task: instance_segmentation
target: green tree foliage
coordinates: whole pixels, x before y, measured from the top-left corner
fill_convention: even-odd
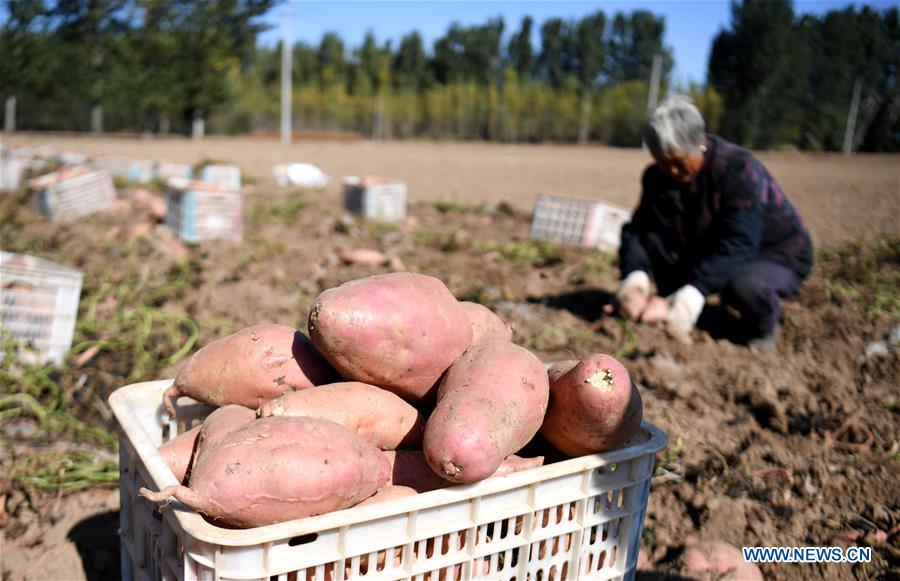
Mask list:
[[[733,3],[731,28],[720,32],[714,40],[709,63],[709,83],[721,97],[724,110],[720,130],[722,134],[749,147],[769,147],[793,144],[815,149],[841,150],[854,86],[859,79],[862,90],[854,144],[868,150],[897,150],[900,131],[900,101],[898,97],[897,72],[900,37],[897,8],[879,12],[869,7],[832,11],[822,17],[808,16],[796,19],[790,0],[746,0]]]
[[[351,130],[375,137],[481,139],[512,141],[594,141],[623,146],[639,146],[654,57],[662,57],[661,97],[667,93],[673,61],[670,48],[664,45],[665,21],[651,12],[639,10],[609,17],[601,9],[578,20],[551,19],[538,23],[526,16],[504,42],[504,20],[495,17],[480,25],[452,24],[429,51],[416,31],[405,35],[395,47],[370,33],[357,45],[349,45],[334,31],[310,44],[299,42],[292,46],[294,126],[300,129]],[[105,129],[139,131],[187,131],[194,116],[208,117],[212,132],[276,131],[279,125],[280,48],[257,45],[262,16],[279,0],[0,0],[0,104],[9,94],[18,96],[17,127],[24,129],[86,130],[90,127],[91,110],[103,106]],[[868,151],[900,149],[900,100],[897,83],[900,25],[897,9],[852,8],[797,19],[790,0],[745,0],[732,3],[732,22],[714,38],[707,84],[678,89],[693,96],[711,130],[752,148],[787,145],[834,150],[842,147],[853,86],[858,81],[862,89],[854,146]],[[540,32],[540,46],[531,44],[535,28]]]
[[[518,74],[521,79],[528,79],[532,78],[535,68],[535,57],[531,41],[531,33],[533,25],[533,19],[528,16],[523,18],[519,31],[513,34],[508,45],[508,57],[511,65]]]

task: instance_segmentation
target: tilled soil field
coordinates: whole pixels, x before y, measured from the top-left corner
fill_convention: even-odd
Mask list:
[[[239,164],[251,178],[245,201],[244,240],[185,247],[168,235],[133,186],[121,187],[118,208],[71,223],[51,223],[34,212],[23,193],[0,195],[1,248],[39,255],[85,272],[75,344],[66,365],[59,369],[1,368],[0,518],[3,579],[100,579],[118,575],[118,498],[113,477],[95,471],[96,484],[66,463],[86,455],[114,466],[116,457],[107,435],[116,427],[105,401],[111,391],[129,383],[174,376],[187,353],[220,336],[260,322],[288,324],[304,330],[310,305],[319,292],[351,279],[401,269],[438,276],[459,299],[481,301],[514,327],[514,340],[547,361],[578,358],[594,352],[616,353],[642,388],[645,417],[666,431],[670,446],[658,455],[643,540],[643,578],[685,578],[681,555],[689,536],[741,546],[871,546],[874,558],[867,564],[765,564],[761,569],[768,579],[888,579],[900,576],[900,421],[900,346],[889,343],[900,322],[900,179],[897,156],[839,157],[788,152],[761,154],[810,226],[819,249],[816,269],[797,297],[785,301],[781,342],[774,353],[755,353],[740,344],[731,314],[711,303],[689,345],[672,339],[660,328],[625,324],[601,313],[618,283],[614,257],[600,252],[533,242],[528,237],[531,207],[538,193],[600,198],[630,207],[636,203],[639,174],[649,158],[640,151],[568,147],[438,143],[302,143],[286,149],[264,140],[147,141],[25,135],[6,142],[192,163],[210,159]],[[402,224],[378,224],[343,213],[339,176],[376,173],[406,179],[410,189],[409,218]],[[272,164],[287,160],[317,163],[333,180],[319,193],[275,186],[270,173]],[[386,255],[381,266],[347,264],[340,254],[356,248],[377,249]],[[36,403],[23,406],[22,392]]]

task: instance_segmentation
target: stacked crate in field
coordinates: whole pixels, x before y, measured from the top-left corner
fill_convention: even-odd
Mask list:
[[[632,214],[628,210],[602,201],[571,198],[544,194],[537,198],[530,229],[531,239],[548,240],[566,244],[609,251],[616,251],[620,243],[621,227],[630,220]]]
[[[21,356],[27,362],[52,362],[58,365],[62,363],[71,346],[75,325],[83,276],[81,272],[35,256],[0,251],[0,325],[21,345],[36,350],[22,349]]]
[[[166,226],[181,240],[188,243],[196,243],[208,240],[241,240],[243,227],[243,197],[240,191],[218,184],[175,178],[168,180],[166,191]]]
[[[404,181],[395,179],[366,176],[346,176],[344,180],[344,203],[347,210],[371,219],[387,221],[403,221],[406,216],[407,188]]]
[[[88,163],[89,157],[85,154],[69,151],[59,152],[57,160],[62,166],[80,166]]]
[[[156,170],[155,177],[165,182],[171,178],[193,179],[193,169],[191,165],[164,161],[156,163]]]
[[[129,177],[129,165],[131,160],[127,157],[107,155],[93,158],[91,165],[98,169],[103,169],[109,172],[112,177],[127,180]]]
[[[156,162],[149,160],[131,160],[128,165],[127,179],[132,182],[144,184],[148,183],[154,179],[156,175]]]
[[[28,159],[15,155],[13,151],[4,150],[0,151],[0,191],[13,191],[18,190],[21,184],[22,178],[28,164]]]
[[[233,191],[239,191],[241,187],[241,171],[239,167],[231,165],[225,165],[211,164],[203,167],[201,171],[200,181],[224,186]]]
[[[65,167],[51,173],[29,180],[28,186],[32,193],[32,199],[39,211],[54,221],[78,218],[100,211],[111,209],[116,201],[116,192],[109,172],[103,169],[94,169],[88,166],[79,166],[71,168]]]

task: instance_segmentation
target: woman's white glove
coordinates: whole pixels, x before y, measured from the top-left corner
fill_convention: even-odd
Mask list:
[[[650,296],[650,281],[647,273],[640,271],[634,271],[627,275],[621,282],[615,297],[615,301],[619,314],[624,318],[631,320],[638,320],[646,307]]]
[[[702,293],[692,285],[685,285],[668,297],[669,307],[666,319],[666,328],[672,334],[681,337],[687,337],[694,327],[704,307],[705,299]]]

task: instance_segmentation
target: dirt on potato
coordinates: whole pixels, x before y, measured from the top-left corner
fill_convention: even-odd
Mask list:
[[[601,312],[617,287],[618,275],[613,254],[529,240],[530,211],[538,193],[602,199],[632,208],[637,203],[639,176],[650,157],[640,151],[594,147],[435,143],[303,142],[284,149],[275,142],[254,139],[166,140],[91,139],[69,136],[13,135],[4,141],[11,145],[50,145],[61,150],[193,163],[208,159],[241,165],[246,179],[244,240],[184,246],[172,238],[133,194],[138,185],[121,186],[118,208],[69,223],[52,223],[35,213],[22,194],[0,194],[0,247],[61,262],[85,273],[76,343],[67,364],[47,375],[64,392],[70,413],[87,426],[113,431],[115,423],[103,403],[113,389],[132,382],[173,377],[187,352],[251,324],[279,323],[305,330],[310,305],[321,291],[355,278],[404,269],[440,277],[459,300],[482,302],[513,327],[513,340],[548,362],[580,358],[598,351],[617,355],[641,387],[645,417],[666,431],[670,445],[658,455],[641,546],[647,558],[640,578],[684,578],[680,557],[687,535],[743,546],[871,546],[874,558],[867,564],[763,564],[766,579],[888,579],[900,576],[900,346],[889,341],[900,325],[900,184],[897,156],[852,156],[769,152],[760,154],[809,225],[818,248],[815,270],[798,295],[785,301],[780,341],[775,352],[757,353],[742,346],[733,314],[711,301],[689,345],[672,339],[659,327],[626,324]],[[31,414],[1,415],[0,474],[3,579],[98,579],[118,574],[118,496],[110,485],[71,491],[40,487],[26,477],[33,455],[85,449],[116,458],[107,445],[69,426],[49,433]],[[376,223],[343,212],[340,177],[362,174],[402,178],[409,186],[408,220],[397,224]],[[275,186],[270,167],[285,160],[316,163],[332,178],[322,192]],[[347,264],[341,253],[362,247],[381,251],[386,259],[379,265]]]

